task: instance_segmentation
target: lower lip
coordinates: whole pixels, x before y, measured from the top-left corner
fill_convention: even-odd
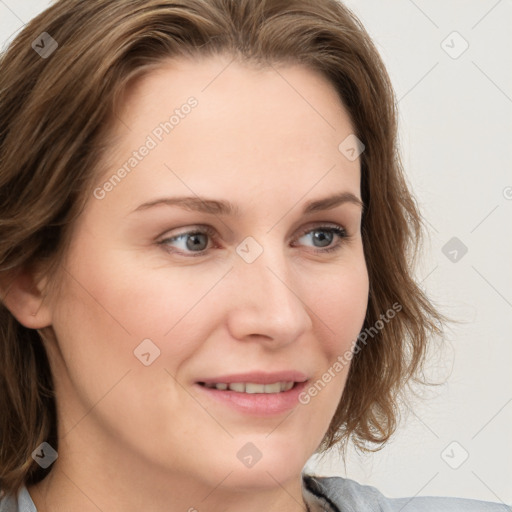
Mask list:
[[[307,385],[307,382],[297,383],[294,387],[289,390],[278,393],[256,393],[252,394],[248,393],[242,393],[229,390],[222,391],[215,388],[211,388],[198,384],[195,385],[199,390],[210,398],[225,404],[240,412],[260,416],[266,416],[277,415],[292,410],[299,402],[299,396],[302,391]]]

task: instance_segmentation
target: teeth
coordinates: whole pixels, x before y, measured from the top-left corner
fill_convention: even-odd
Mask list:
[[[280,382],[276,382],[278,383],[268,384],[264,385],[264,393],[277,393],[281,392],[281,384]],[[248,391],[247,389],[246,387],[246,391]]]
[[[267,387],[263,384],[258,384],[248,383],[244,385],[243,383],[238,383],[237,382],[235,390],[232,385],[234,384],[230,385],[230,389],[236,391],[241,391],[243,392],[252,394],[257,393],[265,393],[265,388]],[[278,392],[280,390],[280,386],[279,388]],[[279,386],[279,383],[276,384]]]
[[[272,394],[290,390],[294,385],[294,381],[284,381],[280,382],[276,382],[271,384],[245,383],[233,383],[229,384],[225,383],[209,383],[205,384],[206,387],[221,390],[226,390],[228,389],[232,391],[251,394],[260,393]]]
[[[285,382],[281,383],[281,391],[287,391],[291,389],[294,385],[295,384],[294,381],[288,381],[290,382]]]
[[[245,384],[243,383],[233,383],[228,386],[230,390],[238,392],[245,392]]]

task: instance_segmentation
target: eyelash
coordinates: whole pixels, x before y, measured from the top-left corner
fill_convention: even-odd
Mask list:
[[[171,237],[166,238],[158,242],[158,245],[162,245],[167,252],[187,257],[195,257],[204,256],[208,251],[208,249],[194,253],[184,254],[178,251],[170,250],[167,244],[170,242],[177,240],[188,235],[204,234],[215,239],[216,231],[207,225],[201,228],[183,232]],[[340,250],[343,244],[343,240],[348,238],[346,231],[343,227],[337,225],[335,226],[321,226],[307,229],[300,234],[299,238],[314,231],[324,231],[331,232],[337,235],[340,240],[333,246],[322,249],[315,249],[312,251],[316,254],[322,254],[329,253]]]

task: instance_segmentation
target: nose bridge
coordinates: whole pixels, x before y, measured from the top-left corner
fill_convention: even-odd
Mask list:
[[[230,317],[230,325],[233,335],[240,339],[253,335],[259,335],[274,339],[274,343],[288,343],[299,337],[312,323],[304,303],[300,296],[290,270],[288,258],[280,244],[273,245],[269,243],[264,247],[251,237],[247,237],[237,248],[238,258],[235,264],[234,274],[237,289],[232,313]]]

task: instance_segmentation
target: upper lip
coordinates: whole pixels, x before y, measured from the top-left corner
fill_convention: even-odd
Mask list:
[[[245,383],[268,384],[279,382],[288,382],[292,381],[297,382],[303,382],[309,379],[303,372],[292,370],[269,373],[258,371],[237,374],[221,375],[215,377],[202,379],[197,382],[209,384],[218,383]]]

